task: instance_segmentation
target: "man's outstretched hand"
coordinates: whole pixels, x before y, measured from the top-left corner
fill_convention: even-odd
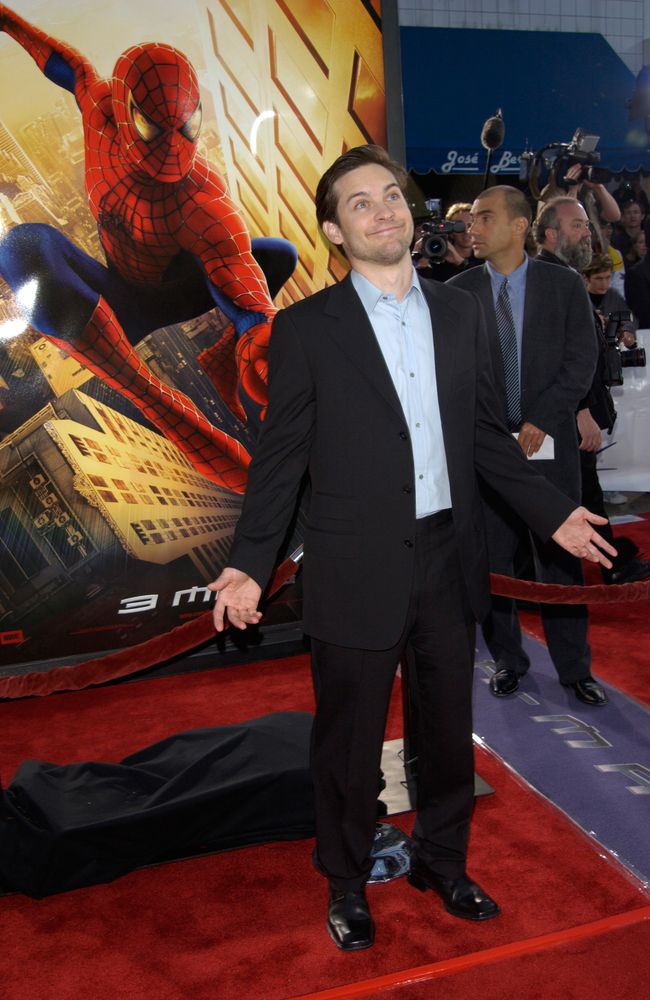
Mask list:
[[[213,611],[214,624],[217,632],[221,632],[226,628],[225,617],[234,626],[242,630],[249,625],[258,623],[262,617],[262,613],[256,610],[261,596],[261,588],[252,578],[242,571],[227,566],[215,581],[208,585],[208,589],[217,593],[217,599]]]
[[[617,552],[591,525],[606,525],[607,519],[593,513],[583,507],[577,507],[552,535],[553,540],[564,549],[576,557],[599,563],[608,568],[613,565],[605,553],[611,556],[616,556]]]

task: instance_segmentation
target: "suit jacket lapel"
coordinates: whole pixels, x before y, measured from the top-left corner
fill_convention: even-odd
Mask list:
[[[485,317],[495,376],[501,398],[505,399],[506,392],[504,367],[498,330],[491,281],[487,267],[484,263],[480,269],[479,281],[476,292],[481,303]]]
[[[438,285],[434,282],[422,281],[422,288],[431,313],[434,346],[437,392],[441,415],[449,415],[449,407],[456,399],[454,392],[454,374],[458,356],[456,330],[460,318],[454,309],[449,306],[438,294]]]
[[[530,358],[536,354],[534,346],[531,342],[535,337],[535,331],[540,329],[540,318],[546,314],[547,307],[544,296],[544,282],[539,280],[541,268],[534,260],[529,260],[526,278],[526,288],[524,306],[521,373],[521,381],[522,387],[526,385],[530,376],[529,367],[531,363]]]
[[[348,275],[345,279],[331,288],[325,311],[328,315],[339,319],[339,323],[331,325],[330,336],[403,420],[404,414],[390,374],[366,313]],[[437,389],[441,413],[449,410],[454,399],[454,373],[457,361],[457,343],[455,332],[459,317],[455,310],[439,297],[436,284],[422,280],[422,288],[431,313],[434,343]]]
[[[330,317],[336,317],[340,322],[330,325],[329,333],[340,349],[372,384],[386,401],[403,420],[404,414],[389,371],[367,315],[348,275],[340,282],[331,288],[325,310]]]

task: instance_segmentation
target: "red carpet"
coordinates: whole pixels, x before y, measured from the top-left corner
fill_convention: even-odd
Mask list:
[[[597,677],[646,705],[650,708],[650,633],[649,629],[650,613],[650,599],[626,604],[620,603],[595,605],[589,608],[590,621],[589,640],[592,648],[593,672]],[[650,515],[645,515],[643,521],[614,526],[614,535],[625,535],[637,543],[644,559],[650,559]],[[537,639],[544,640],[539,616],[533,612],[522,612],[521,619],[523,627]],[[602,584],[599,570],[591,564],[585,564],[586,582],[590,584]]]
[[[642,923],[616,930],[589,940],[566,946],[558,945],[539,954],[525,955],[503,962],[483,963],[468,971],[447,971],[441,978],[388,989],[380,993],[382,1000],[495,1000],[594,1000],[601,998],[608,1000],[638,1000],[647,994],[634,957],[647,955],[650,948],[650,919]],[[330,1000],[321,994],[320,1000]],[[366,996],[378,995],[376,991]]]
[[[310,866],[311,841],[272,844],[134,872],[116,882],[36,901],[18,895],[1,899],[3,950],[2,995],[5,1000],[135,1000],[277,1000],[314,993],[576,927],[632,911],[649,912],[650,897],[594,848],[560,813],[525,788],[496,760],[480,751],[477,768],[497,793],[478,802],[471,846],[470,872],[499,898],[503,916],[480,926],[448,916],[431,893],[418,894],[404,880],[368,890],[378,926],[376,947],[350,956],[336,951],[324,930],[325,883]],[[0,705],[0,771],[6,784],[21,759],[30,756],[60,762],[98,758],[112,760],[174,731],[241,720],[280,709],[310,710],[311,694],[305,656],[285,660],[154,680]],[[650,968],[645,940],[648,922],[619,932],[445,976],[442,980],[393,989],[392,997],[439,997],[450,1000],[588,997],[593,1000],[621,1000],[645,995]],[[547,990],[549,968],[557,985],[582,961],[591,988],[584,993]],[[402,715],[396,698],[387,736],[399,735]],[[626,969],[614,984],[597,971],[598,964]]]

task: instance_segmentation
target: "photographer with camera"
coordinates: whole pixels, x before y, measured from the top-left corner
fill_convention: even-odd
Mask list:
[[[608,222],[615,223],[620,219],[620,210],[618,205],[603,183],[593,179],[593,168],[579,163],[573,163],[566,171],[563,185],[566,190],[566,194],[581,201],[585,208],[592,222],[602,219]]]
[[[616,200],[598,178],[598,165],[601,156],[596,150],[599,138],[578,127],[570,143],[550,143],[534,154],[525,154],[522,179],[528,179],[533,196],[541,202],[547,202],[563,195],[568,195],[581,201],[593,226],[597,229],[600,219],[613,223],[620,219],[620,209]],[[543,163],[549,168],[548,182],[540,194],[538,186],[539,173]]]
[[[643,214],[647,216],[650,212],[650,202],[641,182],[641,175],[637,174],[628,179],[623,178],[615,189],[611,193],[620,208],[631,201],[635,201],[640,204]]]
[[[426,204],[430,209],[431,215],[417,224],[414,253],[419,274],[437,281],[445,281],[478,263],[473,255],[471,241],[468,231],[471,220],[471,204],[459,202],[452,204],[446,213],[444,221],[440,217],[440,199],[429,199]]]
[[[595,271],[591,269],[593,255],[588,221],[585,210],[573,199],[565,195],[541,207],[534,226],[534,235],[540,250],[537,259],[565,268],[572,268],[591,275],[586,281],[594,312],[594,325],[598,347],[597,367],[588,393],[578,404],[576,420],[580,442],[579,448],[582,482],[581,501],[606,518],[603,494],[597,472],[597,456],[602,444],[602,429],[611,432],[617,417],[609,386],[623,384],[623,357],[632,353],[620,351],[620,342],[633,346],[634,328],[627,305],[620,295],[611,288],[612,261],[608,255],[594,259]],[[618,550],[612,568],[603,572],[604,582],[619,584],[650,577],[650,563],[637,559],[638,549],[628,538],[614,539],[609,521],[598,531]]]

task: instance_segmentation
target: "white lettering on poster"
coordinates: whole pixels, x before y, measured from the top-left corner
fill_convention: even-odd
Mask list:
[[[137,595],[119,600],[121,607],[117,614],[128,614],[154,610],[157,606],[160,594],[149,594],[147,595]],[[171,607],[178,607],[184,599],[186,603],[191,604],[197,601],[207,603],[216,596],[207,587],[196,586],[176,591],[173,595],[171,602]]]
[[[214,593],[206,587],[200,587],[194,586],[192,588],[175,592],[172,602],[173,607],[177,606],[181,603],[181,599],[184,595],[188,595],[187,599],[189,603],[193,603],[197,598],[200,593],[204,594],[202,599],[204,603],[210,600]]]
[[[158,594],[150,594],[146,595],[141,595],[123,599],[119,603],[125,607],[119,609],[118,614],[128,614],[152,610],[156,609],[158,598]]]

